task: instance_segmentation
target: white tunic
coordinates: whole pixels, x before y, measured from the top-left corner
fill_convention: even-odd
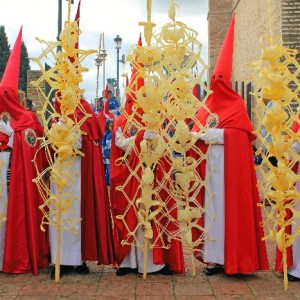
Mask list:
[[[129,253],[122,262],[119,267],[121,268],[128,267],[133,269],[138,268],[139,273],[144,273],[144,254],[142,249],[133,245],[132,245]],[[120,127],[118,127],[116,131],[115,142],[116,146],[120,148],[124,151],[128,148],[130,144],[134,139],[136,137],[125,138]],[[153,264],[153,250],[148,248],[148,258],[147,273],[157,272],[162,269],[166,265],[157,265]],[[140,226],[137,232],[137,238],[139,243],[143,244],[144,235],[143,230]]]
[[[225,220],[224,222],[225,214],[224,207],[225,203],[224,198],[224,129],[214,128],[209,128],[201,138],[209,145],[208,149],[206,165],[206,186],[204,202],[205,204],[205,209],[204,226],[208,231],[208,235],[205,241],[203,250],[204,252],[203,257],[203,261],[209,263],[216,263],[224,265],[224,251],[225,229]]]
[[[7,172],[9,165],[9,161],[11,152],[6,151],[8,152],[0,152],[0,165],[1,163],[0,172],[0,212],[3,217],[7,215],[7,206],[8,200],[7,185]],[[0,271],[2,271],[3,265],[3,257],[4,251],[5,239],[6,221],[2,220],[0,220]]]
[[[77,266],[82,265],[81,240],[81,221],[75,223],[75,227],[77,231],[77,235],[73,230],[67,230],[61,231],[60,250],[60,265],[68,265]],[[70,169],[70,174],[74,174],[74,177],[72,179],[72,184],[66,187],[64,191],[68,194],[70,193],[74,198],[72,202],[71,206],[69,210],[69,215],[73,220],[75,212],[77,218],[81,218],[81,156],[76,156],[73,164]],[[49,226],[49,234],[51,257],[51,261],[54,265],[56,262],[56,226]],[[51,182],[51,177],[50,180],[50,188],[53,193],[57,193],[57,186]],[[81,140],[79,140],[77,146],[79,150],[81,147]],[[68,215],[68,212],[67,214],[63,216],[64,220]]]
[[[292,267],[288,269],[288,273],[293,276],[300,278],[300,235],[297,235],[293,244],[292,247],[293,262],[293,266]],[[300,224],[300,220],[298,217],[295,221],[296,225],[292,225],[292,234],[299,228]],[[293,150],[297,153],[300,154],[300,146],[298,142],[294,142],[292,146]],[[297,212],[299,212],[300,210],[300,199],[297,199],[294,207]],[[295,185],[298,192],[300,192],[300,184],[299,180],[297,180]],[[300,165],[299,163],[297,171],[297,175],[299,175],[300,173]]]

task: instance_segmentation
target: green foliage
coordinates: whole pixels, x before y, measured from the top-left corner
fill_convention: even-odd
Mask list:
[[[19,88],[27,93],[27,71],[30,70],[30,61],[28,57],[28,52],[25,44],[22,40],[21,51],[20,72],[19,79]]]
[[[1,81],[6,65],[6,64],[10,54],[10,45],[9,45],[7,36],[5,30],[5,28],[2,24],[0,27],[0,79]]]
[[[22,40],[21,49],[20,71],[19,78],[19,89],[23,90],[26,94],[27,90],[27,71],[30,70],[30,61],[28,57],[28,53],[27,48],[24,42]],[[8,45],[8,39],[5,30],[5,28],[2,24],[0,27],[0,79],[1,81],[8,59],[11,52],[10,45],[9,43]]]

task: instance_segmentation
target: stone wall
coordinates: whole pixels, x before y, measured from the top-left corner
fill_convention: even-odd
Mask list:
[[[260,58],[262,45],[267,45],[267,39],[271,36],[280,40],[281,42],[281,11],[280,4],[281,0],[272,0],[272,4],[269,9],[267,0],[239,0],[233,8],[233,12],[236,16],[235,31],[235,39],[233,65],[233,75],[232,77],[233,81],[240,81],[250,82],[253,72],[253,68],[251,68],[250,64],[256,61]],[[269,13],[271,17],[269,24]]]
[[[282,37],[284,45],[288,47],[298,49],[296,50],[300,51],[300,0],[282,0],[281,6],[282,12]]]

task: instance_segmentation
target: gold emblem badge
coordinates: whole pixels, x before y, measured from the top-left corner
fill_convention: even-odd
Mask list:
[[[7,112],[2,112],[0,115],[0,120],[3,120],[6,124],[10,124],[11,122],[11,115]]]
[[[24,139],[26,143],[27,144],[32,147],[36,146],[37,142],[37,137],[35,132],[34,129],[30,128],[28,128],[24,130]]]
[[[214,128],[218,126],[219,122],[219,116],[215,113],[211,113],[207,118],[206,123],[206,127],[210,128]]]

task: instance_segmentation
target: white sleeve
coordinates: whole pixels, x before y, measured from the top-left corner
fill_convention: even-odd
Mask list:
[[[224,129],[222,128],[208,128],[205,133],[201,135],[201,139],[205,141],[206,144],[224,144]]]
[[[80,136],[76,142],[76,145],[77,149],[82,149],[82,135],[80,135]]]
[[[135,136],[133,136],[129,138],[127,138],[124,136],[120,127],[118,127],[115,133],[115,145],[119,148],[120,148],[124,151],[126,151],[131,142],[135,139]]]
[[[300,154],[300,146],[298,142],[299,141],[294,141],[291,146],[292,150],[296,152],[298,154]]]
[[[13,148],[14,136],[14,132],[9,136],[9,140],[7,144],[9,146],[7,147]]]

